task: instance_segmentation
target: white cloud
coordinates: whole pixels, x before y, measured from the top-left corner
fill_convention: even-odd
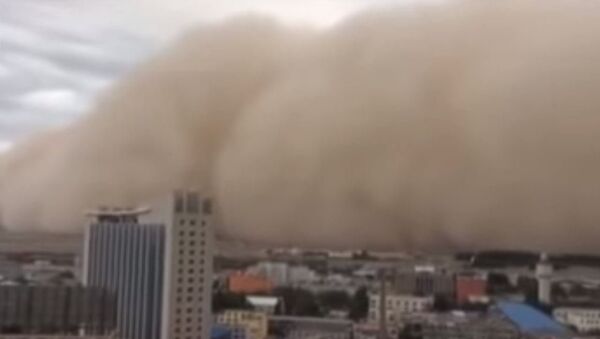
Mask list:
[[[277,0],[174,0],[170,1],[158,0],[18,0],[0,0],[0,77],[0,141],[36,131],[45,126],[55,126],[72,120],[79,114],[83,113],[94,97],[133,65],[145,57],[165,39],[173,37],[189,26],[197,23],[217,20],[244,12],[256,12],[269,14],[291,24],[329,25],[367,6],[420,3],[433,0]]]
[[[11,70],[5,65],[1,63],[0,64],[0,78],[7,77],[11,74]]]
[[[7,151],[12,147],[13,143],[10,141],[4,140],[0,140],[0,153],[3,153]]]
[[[82,6],[91,6],[98,12],[105,16],[111,15],[111,19],[131,29],[145,32],[160,38],[168,38],[197,23],[214,21],[242,13],[253,12],[265,14],[276,17],[286,23],[319,26],[328,26],[366,7],[393,5],[410,5],[430,2],[434,0],[306,0],[302,1],[294,0],[229,0],[225,1],[209,0],[173,0],[169,1],[159,0],[108,0],[106,1],[84,2]]]
[[[15,99],[26,109],[43,110],[61,112],[82,112],[87,106],[87,100],[84,100],[80,94],[70,89],[62,88],[55,89],[44,89],[26,93]]]

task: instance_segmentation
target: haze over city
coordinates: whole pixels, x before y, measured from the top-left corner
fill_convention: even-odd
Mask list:
[[[0,0],[0,339],[600,339],[600,114],[600,2],[579,0],[307,0],[165,1],[155,0]]]

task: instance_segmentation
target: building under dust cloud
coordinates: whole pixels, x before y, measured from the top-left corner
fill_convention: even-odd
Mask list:
[[[192,186],[213,194],[219,202],[223,237],[275,245],[390,248],[412,250],[439,250],[489,248],[527,248],[597,252],[600,244],[600,95],[600,4],[581,1],[507,1],[454,3],[418,9],[362,13],[330,29],[314,31],[288,28],[264,18],[245,17],[198,29],[181,38],[172,48],[152,58],[97,101],[92,113],[72,125],[29,140],[4,155],[0,167],[0,211],[3,226],[16,230],[78,231],[83,223],[82,211],[90,206],[135,204],[165,194],[175,188]]]

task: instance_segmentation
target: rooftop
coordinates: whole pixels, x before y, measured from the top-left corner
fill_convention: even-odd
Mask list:
[[[568,334],[569,332],[566,328],[547,315],[536,309],[526,304],[514,302],[500,302],[498,305],[499,310],[512,322],[517,326],[520,331],[529,334],[542,334],[558,336],[562,336]]]

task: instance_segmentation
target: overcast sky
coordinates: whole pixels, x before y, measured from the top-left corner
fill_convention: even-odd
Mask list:
[[[414,0],[237,0],[12,0],[0,0],[0,149],[4,149],[14,142],[39,130],[67,123],[86,111],[96,95],[163,44],[194,23],[218,20],[242,12],[260,12],[273,15],[288,23],[327,26],[368,5],[386,6],[392,4],[408,5]]]

